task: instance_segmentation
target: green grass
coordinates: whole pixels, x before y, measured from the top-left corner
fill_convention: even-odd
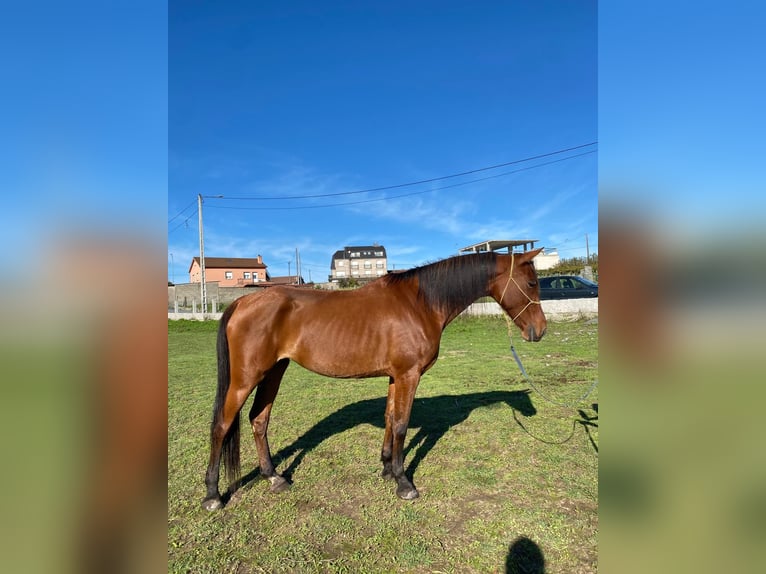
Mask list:
[[[383,417],[387,379],[338,380],[321,377],[292,364],[286,374],[272,414],[269,437],[278,472],[287,473],[294,485],[285,494],[269,494],[266,482],[258,481],[239,491],[222,511],[208,513],[200,508],[208,449],[208,432],[216,379],[215,322],[169,321],[168,555],[170,572],[523,572],[534,563],[515,559],[536,546],[544,558],[546,573],[596,572],[598,435],[597,389],[577,408],[559,407],[530,392],[510,353],[506,325],[500,317],[460,319],[449,326],[443,336],[439,360],[420,382],[406,443],[405,467],[422,495],[411,503],[395,498],[395,483],[379,478]],[[598,325],[582,321],[549,324],[548,335],[539,343],[524,343],[516,329],[513,343],[531,377],[542,391],[561,402],[576,401],[597,376]],[[242,474],[254,470],[257,458],[246,421],[242,428]],[[513,542],[523,538],[523,552]]]

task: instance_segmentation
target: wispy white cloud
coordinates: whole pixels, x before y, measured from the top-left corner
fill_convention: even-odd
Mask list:
[[[527,215],[528,219],[532,221],[538,221],[546,217],[558,209],[571,198],[576,196],[585,190],[585,185],[576,185],[555,194],[552,198],[541,201],[539,207],[534,211]]]
[[[474,204],[464,201],[452,201],[446,202],[435,197],[431,198],[418,197],[395,199],[367,204],[363,206],[350,206],[349,210],[356,214],[363,213],[367,216],[390,220],[402,224],[416,224],[424,229],[443,232],[450,234],[463,234],[471,224],[467,217],[475,211]]]

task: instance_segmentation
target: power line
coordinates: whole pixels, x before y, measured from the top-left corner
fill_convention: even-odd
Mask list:
[[[178,229],[179,228],[188,223],[188,221],[198,213],[198,209],[194,209],[196,210],[191,214],[183,221],[168,232],[168,234],[172,233]],[[197,201],[196,199],[195,202]]]
[[[172,221],[180,216],[190,207],[197,203],[197,199],[195,199],[188,205],[184,208],[177,214],[175,216],[168,220],[168,224],[172,222]]]
[[[315,209],[371,203],[412,196],[467,185],[474,183],[527,171],[594,153],[598,150],[590,150],[582,153],[505,172],[454,184],[419,191],[373,199],[316,205],[290,206],[255,207],[218,206],[210,204],[209,208],[218,209],[243,210],[284,210]],[[326,197],[338,195],[347,195],[353,193],[364,193],[372,190],[353,192],[345,192],[338,194],[323,194],[303,197]],[[410,183],[378,189],[390,189],[412,185],[415,183]],[[267,199],[265,198],[241,198],[224,196],[223,199]],[[435,181],[455,176],[446,176],[423,181]],[[294,199],[300,196],[291,196],[283,198],[268,198],[271,199]],[[484,168],[472,171],[476,172],[492,168]],[[520,160],[512,163],[517,163],[525,160]]]
[[[367,193],[377,191],[383,191],[438,181],[463,176],[526,162],[572,151],[597,144],[597,141],[550,152],[512,161],[462,172],[454,174],[405,183],[361,190],[321,194],[314,194],[272,197],[228,197],[225,199],[238,200],[282,200],[330,197],[349,195]]]

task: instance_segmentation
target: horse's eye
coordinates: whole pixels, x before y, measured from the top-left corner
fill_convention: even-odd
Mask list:
[[[537,285],[537,281],[528,281],[528,287],[532,288],[536,286]]]

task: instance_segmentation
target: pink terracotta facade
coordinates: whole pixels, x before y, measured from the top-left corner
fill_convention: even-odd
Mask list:
[[[267,267],[263,262],[261,255],[255,258],[231,258],[205,257],[205,277],[207,283],[218,282],[220,287],[234,287],[255,284],[268,281]],[[194,257],[189,269],[189,282],[194,283],[201,283],[201,269],[198,257]]]

